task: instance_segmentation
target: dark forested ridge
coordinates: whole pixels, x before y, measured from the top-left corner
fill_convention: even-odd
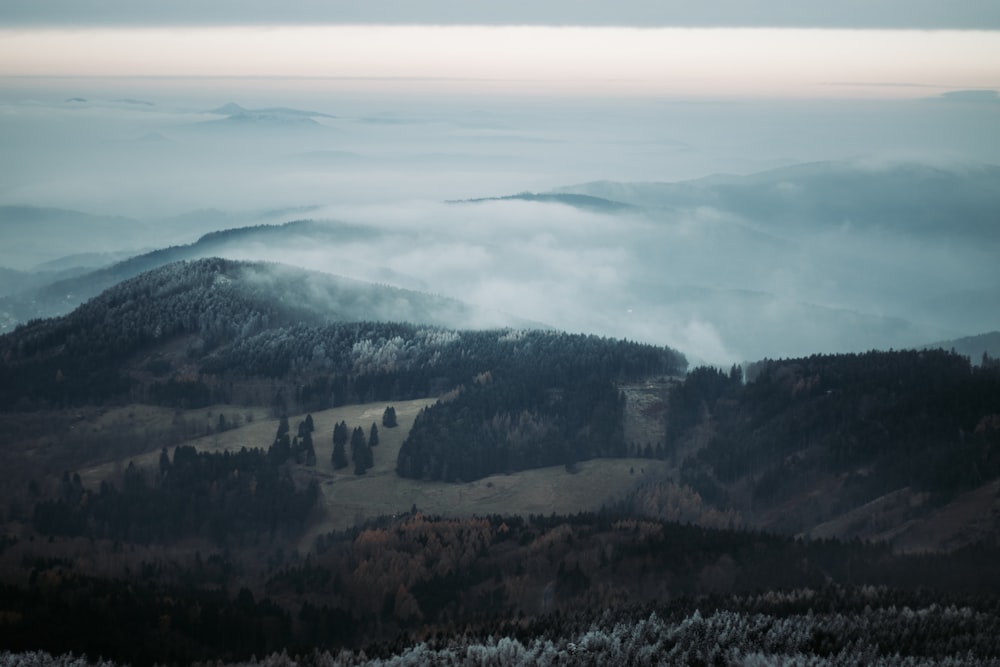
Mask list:
[[[617,384],[647,376],[681,374],[687,365],[683,355],[666,348],[604,338],[547,331],[501,330],[457,331],[423,324],[345,321],[380,313],[418,322],[443,321],[469,314],[458,302],[277,266],[212,259],[170,265],[121,283],[62,318],[30,322],[0,340],[0,405],[7,410],[44,409],[116,401],[135,401],[191,409],[219,402],[269,406],[275,413],[316,411],[345,404],[442,396],[444,400],[421,415],[399,458],[398,472],[403,476],[451,481],[557,464],[571,467],[577,461],[626,453],[622,433],[623,407]]]
[[[272,330],[244,339],[207,358],[202,369],[225,379],[229,373],[299,378],[295,402],[313,411],[350,402],[388,401],[446,394],[438,403],[420,414],[399,455],[397,472],[404,477],[468,481],[499,472],[573,463],[599,456],[624,456],[622,400],[616,383],[644,377],[682,373],[687,363],[681,354],[665,348],[597,337],[538,331],[451,331],[401,324],[370,323]]]
[[[785,514],[772,526],[798,531],[896,490],[906,489],[916,502],[933,506],[947,502],[961,492],[979,487],[1000,477],[1000,365],[987,357],[983,365],[973,366],[968,359],[939,349],[840,355],[817,355],[808,358],[761,362],[748,366],[746,385],[738,368],[729,374],[706,368],[694,370],[672,395],[667,427],[671,440],[678,448],[696,441],[702,445],[683,462],[683,478],[720,505],[735,503],[745,510],[766,517],[768,510],[823,488],[823,496],[811,495],[809,519],[796,512]]]
[[[91,548],[129,566],[114,576],[95,576],[94,565],[40,554],[58,553],[58,542],[32,546],[14,539],[0,546],[0,561],[19,575],[17,584],[4,583],[0,591],[7,612],[0,620],[0,644],[7,649],[86,653],[138,665],[260,658],[267,653],[286,651],[290,655],[354,649],[341,657],[348,665],[422,649],[423,661],[411,654],[411,665],[436,661],[428,652],[461,649],[460,660],[482,642],[485,664],[509,664],[503,653],[486,662],[501,637],[510,645],[544,640],[537,655],[561,654],[560,662],[725,664],[742,653],[848,659],[867,664],[900,657],[927,662],[953,659],[965,664],[998,660],[996,590],[1000,582],[996,549],[980,547],[944,556],[894,556],[886,546],[798,540],[758,533],[715,530],[640,520],[609,512],[571,516],[436,518],[415,514],[375,521],[346,532],[322,536],[308,553],[271,552],[266,565],[240,560],[231,552],[120,555],[115,544],[97,540]]]
[[[141,398],[158,402],[182,399],[186,391],[194,402],[209,399],[197,374],[199,361],[208,353],[260,333],[285,327],[374,319],[405,321],[436,325],[474,321],[482,314],[459,301],[277,265],[209,259],[168,265],[117,284],[64,317],[30,322],[0,338],[0,409],[43,407],[104,400],[130,395],[137,377],[122,370],[135,354],[150,353],[186,337],[181,356],[169,361],[150,357],[153,373],[170,379],[157,388],[147,382]],[[295,357],[280,359],[286,367]],[[265,369],[269,376],[279,375]]]
[[[400,451],[397,470],[401,476],[451,481],[476,479],[492,473],[563,464],[570,470],[576,462],[599,456],[625,456],[625,443],[622,428],[624,400],[617,387],[618,382],[656,375],[677,374],[685,368],[681,355],[655,347],[592,337],[512,332],[502,338],[494,359],[472,381],[461,385],[454,395],[421,412]]]
[[[57,497],[38,502],[33,510],[32,525],[42,535],[104,539],[142,544],[171,542],[184,538],[205,538],[217,544],[236,546],[274,539],[278,536],[295,535],[306,523],[319,495],[316,481],[297,489],[288,466],[283,466],[290,454],[277,441],[268,452],[258,449],[216,453],[197,452],[192,446],[176,446],[172,458],[164,448],[157,470],[142,470],[132,464],[124,471],[120,487],[104,480],[99,489],[86,489],[77,475],[64,474]]]

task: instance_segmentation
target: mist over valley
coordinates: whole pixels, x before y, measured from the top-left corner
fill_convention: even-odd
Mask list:
[[[526,112],[465,102],[456,113],[423,101],[408,114],[395,112],[339,113],[229,103],[201,109],[87,99],[32,104],[8,100],[10,138],[42,133],[4,192],[1,214],[8,237],[0,262],[19,272],[5,282],[4,326],[68,311],[112,281],[57,282],[68,274],[34,275],[53,268],[107,269],[121,257],[174,246],[136,268],[168,259],[213,256],[270,261],[442,295],[561,329],[642,340],[680,348],[695,358],[722,365],[768,357],[906,347],[993,330],[1000,291],[993,260],[998,240],[993,215],[1000,205],[998,168],[980,162],[896,157],[888,124],[882,143],[887,158],[835,150],[845,159],[817,162],[725,156],[711,130],[733,132],[717,119],[697,120],[688,109],[634,103],[605,109],[551,102]],[[311,220],[309,231],[294,224],[261,239],[200,239],[207,232]],[[918,118],[936,105],[951,105],[941,112],[976,118],[986,111],[940,100],[899,103],[899,112]],[[736,169],[748,174],[650,182],[649,174],[691,174],[700,169]],[[639,140],[639,136],[662,135],[659,116],[680,120],[669,134],[686,140]],[[798,135],[785,139],[807,159],[820,152]],[[99,204],[84,192],[106,192]],[[121,265],[112,276],[135,275]],[[75,158],[65,161],[67,147],[76,146]],[[152,134],[163,141],[130,141]],[[42,208],[56,201],[68,208]]]

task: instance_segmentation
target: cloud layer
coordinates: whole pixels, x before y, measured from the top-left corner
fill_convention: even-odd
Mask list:
[[[761,357],[914,345],[998,328],[995,213],[1000,185],[990,171],[961,174],[967,162],[1000,162],[995,106],[980,94],[916,100],[771,103],[698,100],[436,96],[424,92],[375,89],[343,95],[311,80],[167,80],[136,78],[18,81],[0,100],[0,205],[77,209],[92,215],[41,213],[4,219],[0,264],[21,270],[74,253],[131,250],[192,241],[208,230],[308,217],[343,222],[322,238],[296,236],[227,248],[229,257],[269,260],[453,297],[560,328],[672,345],[692,357],[722,364]],[[573,186],[568,191],[633,203],[634,208],[585,208],[535,201],[444,202]],[[737,174],[825,159],[842,161],[836,169],[814,165],[748,178],[730,175],[668,186],[661,183],[718,172]],[[923,167],[897,170],[914,161]],[[288,106],[317,113],[291,113]]]

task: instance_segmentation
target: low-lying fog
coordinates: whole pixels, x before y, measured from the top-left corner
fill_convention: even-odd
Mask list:
[[[425,98],[416,90],[390,97],[376,91],[334,95],[301,82],[153,82],[138,80],[9,82],[0,101],[0,196],[2,235],[0,266],[25,271],[68,255],[140,250],[193,241],[209,230],[306,218],[341,221],[372,230],[321,246],[306,238],[228,249],[229,257],[266,259],[458,298],[560,328],[669,344],[694,358],[722,364],[762,357],[915,345],[1000,328],[1000,273],[994,264],[1000,245],[1000,172],[971,164],[1000,162],[1000,104],[994,94],[976,93],[921,100],[741,102],[476,97]],[[632,205],[618,208],[517,200],[456,202],[461,200],[556,190],[602,197]],[[750,179],[716,179],[680,189],[588,182],[675,182],[717,173],[752,174],[781,167],[790,169]],[[819,160],[839,162],[826,171],[794,166]],[[83,215],[11,207],[67,208]]]

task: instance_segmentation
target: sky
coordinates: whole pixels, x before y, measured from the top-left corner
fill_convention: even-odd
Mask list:
[[[297,77],[339,79],[344,86],[363,80],[420,81],[425,89],[478,90],[508,93],[658,95],[761,97],[912,96],[1000,85],[1000,33],[981,31],[949,31],[739,28],[656,28],[509,26],[353,26],[335,26],[135,28],[107,27],[79,29],[9,29],[0,34],[0,76]]]
[[[918,96],[964,89],[1000,88],[1000,5],[994,2],[736,2],[695,3],[667,2],[598,2],[496,3],[379,1],[362,3],[305,1],[290,4],[269,2],[159,3],[14,0],[0,6],[0,77],[295,77],[337,80],[347,89],[372,81],[419,83],[425,91],[482,91],[506,94],[550,94],[823,98],[828,97]]]

